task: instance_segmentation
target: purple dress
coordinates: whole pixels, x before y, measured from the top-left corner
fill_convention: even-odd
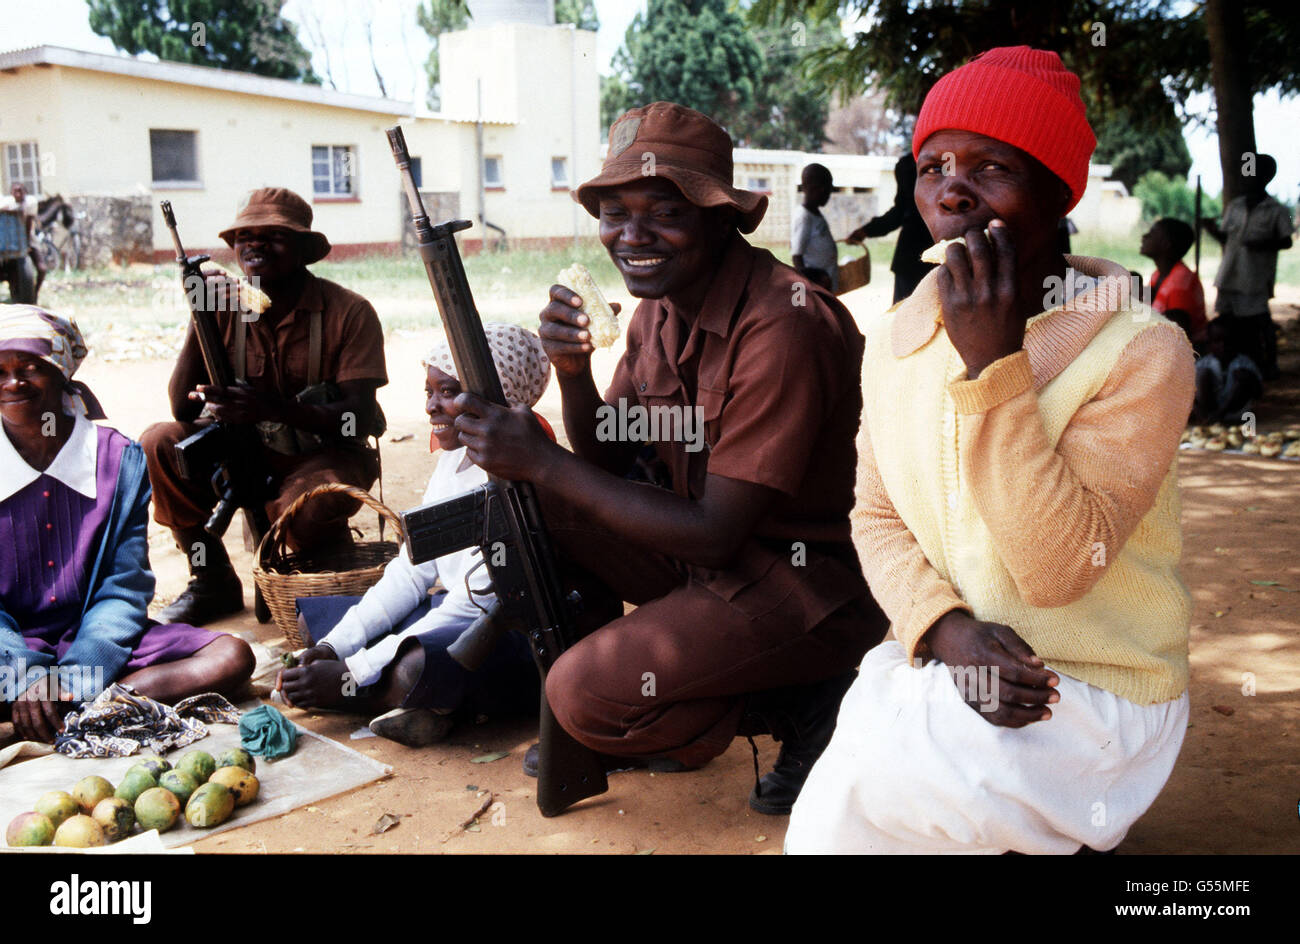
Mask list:
[[[0,605],[16,622],[27,645],[33,651],[52,654],[60,661],[77,635],[96,553],[103,539],[115,493],[122,454],[129,440],[114,429],[97,426],[96,499],[90,499],[45,473],[0,504],[0,549],[24,549],[23,553],[0,553]],[[186,624],[160,624],[147,619],[123,673],[188,657],[222,635]]]

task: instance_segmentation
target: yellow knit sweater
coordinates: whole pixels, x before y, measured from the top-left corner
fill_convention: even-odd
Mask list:
[[[1194,395],[1193,353],[1180,328],[1128,297],[1128,271],[1103,260],[1067,256],[1073,270],[1098,279],[1096,288],[1029,320],[1023,350],[992,364],[973,382],[943,328],[935,273],[930,274],[911,297],[867,326],[854,540],[867,579],[912,660],[924,635],[940,616],[955,609],[1012,627],[1051,667],[1142,705],[1176,699],[1187,688],[1190,597],[1177,572],[1181,546],[1175,451]]]

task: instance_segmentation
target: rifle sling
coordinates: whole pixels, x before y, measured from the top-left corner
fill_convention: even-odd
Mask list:
[[[322,359],[322,311],[316,310],[311,312],[311,318],[309,326],[309,357],[307,387],[312,387],[319,383],[323,368]],[[239,317],[236,324],[234,367],[236,380],[247,381],[246,359],[247,347],[247,323],[243,317]]]

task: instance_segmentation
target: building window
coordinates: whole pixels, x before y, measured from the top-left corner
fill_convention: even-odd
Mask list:
[[[5,197],[15,184],[21,184],[29,195],[37,195],[41,193],[40,185],[38,143],[33,141],[5,144]]]
[[[181,184],[199,184],[197,164],[197,135],[196,131],[151,129],[150,136],[152,178],[154,185]]]
[[[771,181],[770,177],[762,176],[748,177],[746,189],[756,192],[770,194],[772,193]]]
[[[567,190],[570,186],[568,168],[568,162],[566,157],[553,157],[551,160],[551,185],[553,189],[563,189]]]
[[[312,146],[312,162],[313,192],[316,197],[356,197],[356,157],[352,146],[336,145],[318,146]]]
[[[502,158],[498,156],[485,156],[484,161],[484,186],[487,188],[504,189],[502,171]]]
[[[410,169],[415,185],[418,191],[423,188],[422,171],[422,161],[421,157],[415,156],[411,156],[409,160],[410,162]]]

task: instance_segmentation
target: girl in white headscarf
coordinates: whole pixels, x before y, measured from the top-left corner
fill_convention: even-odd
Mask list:
[[[380,714],[369,723],[372,732],[411,746],[429,745],[445,738],[457,716],[502,715],[535,710],[539,701],[538,678],[528,645],[519,633],[507,633],[482,669],[470,674],[446,654],[446,650],[494,599],[477,547],[414,566],[404,546],[377,584],[362,597],[318,597],[299,600],[299,624],[304,636],[317,642],[302,654],[299,666],[283,671],[280,686],[286,702],[296,707],[332,707]],[[452,402],[463,391],[446,341],[426,353],[426,410],[432,426],[430,448],[442,451],[421,503],[438,503],[487,483],[487,475],[467,458],[453,423]],[[484,329],[508,404],[534,406],[548,385],[550,365],[538,337],[517,325],[489,324]],[[436,583],[444,589],[431,598]]]

